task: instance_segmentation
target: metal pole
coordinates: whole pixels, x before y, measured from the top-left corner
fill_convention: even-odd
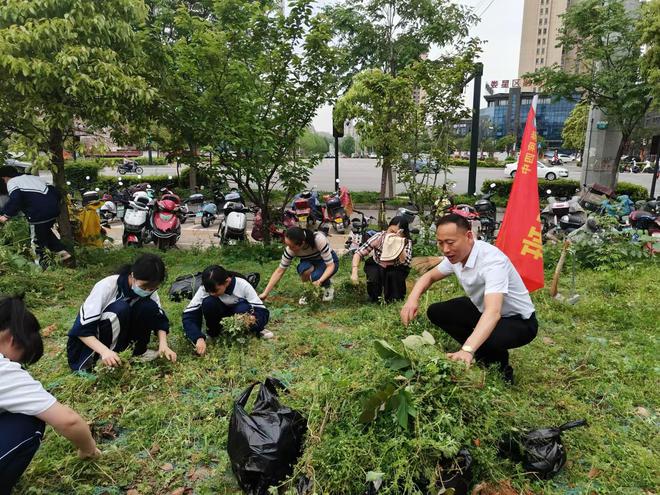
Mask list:
[[[651,199],[655,198],[655,192],[656,184],[660,166],[660,142],[656,148],[656,155],[655,164],[652,181],[650,195]]]
[[[339,176],[339,138],[336,134],[334,137],[334,146],[335,174],[335,191],[339,191],[339,185],[340,181]]]
[[[472,120],[472,129],[470,155],[468,183],[468,194],[472,196],[476,191],[477,157],[477,151],[479,140],[480,101],[481,97],[481,78],[483,74],[483,63],[475,63],[474,82],[473,107]]]
[[[584,181],[583,186],[585,189],[589,186],[587,181],[589,164],[590,154],[590,148],[593,129],[594,118],[592,117],[590,121],[587,149],[583,151],[583,160],[585,168],[584,173]],[[593,111],[593,104],[591,109]]]

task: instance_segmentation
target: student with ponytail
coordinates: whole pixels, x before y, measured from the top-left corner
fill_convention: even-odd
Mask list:
[[[133,346],[133,356],[140,356],[146,361],[162,356],[174,362],[177,356],[168,346],[167,337],[169,330],[169,321],[161,306],[157,290],[165,279],[166,274],[165,265],[159,256],[152,254],[143,254],[133,264],[122,267],[117,274],[106,277],[97,283],[81,307],[79,314],[68,335],[67,354],[70,367],[73,371],[90,370],[98,358],[107,366],[118,366],[122,363],[117,353]],[[159,342],[158,352],[147,349],[152,332],[157,335]]]
[[[285,247],[279,267],[272,274],[266,288],[259,297],[264,301],[271,291],[277,284],[296,256],[302,259],[296,269],[303,282],[311,282],[316,285],[324,288],[323,301],[332,301],[335,292],[331,286],[331,279],[338,270],[339,264],[337,255],[331,248],[325,235],[319,232],[315,233],[308,229],[303,229],[299,227],[291,227],[286,231],[284,239]],[[299,301],[301,305],[307,304],[305,298],[301,297]]]
[[[8,495],[33,458],[40,445],[46,424],[50,425],[60,434],[67,438],[77,447],[79,458],[97,458],[100,454],[86,422],[73,410],[59,402],[21,366],[35,363],[42,357],[43,349],[39,323],[20,298],[0,296],[0,495]]]

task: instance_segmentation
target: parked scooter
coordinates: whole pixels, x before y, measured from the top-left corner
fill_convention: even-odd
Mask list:
[[[150,205],[150,201],[146,193],[138,193],[134,195],[133,199],[128,202],[123,218],[123,228],[122,242],[124,246],[142,247],[143,244],[150,241],[147,231],[147,227],[149,218]]]
[[[362,244],[368,241],[368,239],[376,233],[376,231],[368,228],[370,220],[376,220],[373,216],[365,217],[364,213],[358,210],[353,211],[361,216],[351,218],[351,232],[345,243],[345,247],[350,255],[353,255]]]
[[[149,232],[154,242],[159,249],[164,250],[175,246],[181,234],[180,207],[180,200],[178,196],[167,190],[155,203],[150,215],[149,224]]]
[[[238,241],[242,241],[246,240],[247,214],[250,210],[246,208],[243,199],[238,191],[235,190],[225,195],[225,202],[223,206],[223,212],[224,216],[220,223],[216,236],[220,238],[220,243],[233,245]]]
[[[541,211],[542,231],[545,240],[558,241],[563,238],[568,234],[578,229],[584,225],[587,219],[586,213],[580,204],[580,197],[576,195],[570,199],[566,198],[556,198],[552,196],[552,191],[547,189],[548,199],[548,205]]]
[[[117,172],[122,175],[129,173],[132,174],[143,174],[143,168],[137,165],[137,163],[133,160],[125,160],[117,166]]]

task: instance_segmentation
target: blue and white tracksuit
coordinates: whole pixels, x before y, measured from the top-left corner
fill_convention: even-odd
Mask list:
[[[31,235],[37,256],[41,259],[46,249],[57,253],[65,250],[64,246],[53,232],[52,228],[60,212],[60,195],[54,187],[46,184],[41,178],[30,175],[20,175],[9,179],[7,186],[9,198],[3,208],[3,214],[8,217],[14,217],[20,212],[24,213],[30,225]]]
[[[111,350],[120,352],[134,344],[134,355],[143,354],[147,349],[151,334],[161,330],[169,332],[169,321],[161,306],[157,292],[152,293],[151,296],[143,298],[136,295],[128,284],[128,274],[107,276],[96,284],[82,306],[74,324],[68,334],[67,353],[69,365],[74,371],[91,369],[99,356],[81,341],[80,337],[94,336]]]
[[[206,321],[209,336],[215,337],[222,332],[221,319],[237,314],[251,313],[255,316],[256,322],[251,329],[257,336],[264,329],[269,319],[269,313],[253,287],[244,279],[234,276],[224,294],[219,296],[211,296],[202,286],[198,289],[190,303],[184,311],[182,318],[183,326],[186,337],[194,344],[200,338],[207,338],[202,329],[202,322]]]

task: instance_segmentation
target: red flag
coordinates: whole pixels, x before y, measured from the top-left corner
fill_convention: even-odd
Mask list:
[[[527,289],[531,292],[544,286],[542,233],[540,219],[537,168],[538,153],[535,114],[538,96],[534,96],[527,120],[521,146],[517,169],[505,214],[495,245],[507,255],[520,275]]]

